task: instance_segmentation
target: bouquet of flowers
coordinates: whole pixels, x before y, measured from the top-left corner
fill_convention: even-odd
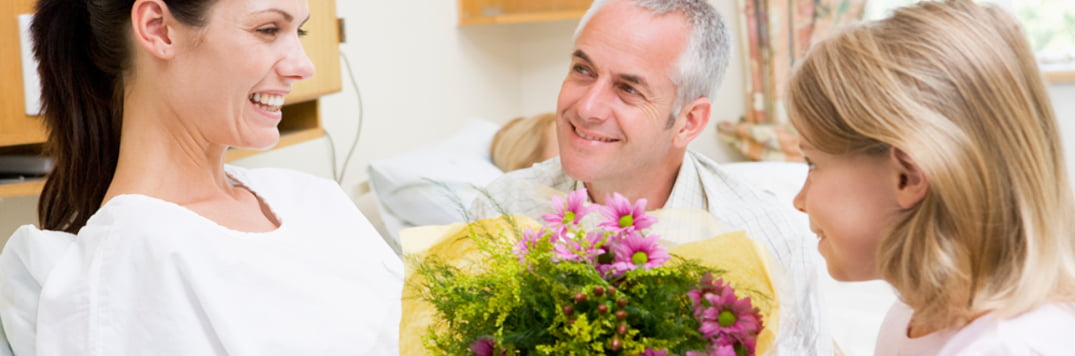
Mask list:
[[[632,203],[618,194],[609,197],[607,206],[588,203],[585,189],[552,198],[554,212],[543,216],[543,226],[523,217],[507,216],[470,223],[420,256],[408,257],[410,297],[420,300],[405,301],[401,346],[414,341],[412,333],[421,332],[422,345],[432,354],[467,355],[543,354],[548,355],[752,355],[758,352],[758,338],[768,323],[763,316],[774,315],[775,302],[764,291],[734,287],[722,277],[728,272],[669,252],[658,243],[659,236],[647,231],[657,220],[644,211],[645,199]]]

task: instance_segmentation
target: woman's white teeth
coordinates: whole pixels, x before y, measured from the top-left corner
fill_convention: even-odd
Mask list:
[[[278,95],[259,93],[255,93],[250,96],[250,101],[262,109],[267,111],[274,112],[279,111],[284,102],[284,96]]]
[[[605,142],[614,142],[618,141],[617,139],[613,139],[596,137],[590,136],[583,133],[576,127],[575,129],[575,133],[579,136],[585,139],[589,140]]]

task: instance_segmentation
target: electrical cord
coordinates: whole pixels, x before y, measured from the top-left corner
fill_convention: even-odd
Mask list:
[[[330,145],[330,158],[332,165],[332,175],[338,184],[342,185],[344,176],[346,175],[347,168],[356,150],[363,129],[364,111],[364,107],[360,90],[356,80],[349,60],[345,53],[341,48],[340,55],[346,67],[348,73],[348,77],[355,91],[356,101],[358,108],[356,131],[352,143],[344,160],[342,165],[342,169],[337,170],[336,151],[336,147],[335,142],[328,130],[324,130],[324,134]]]

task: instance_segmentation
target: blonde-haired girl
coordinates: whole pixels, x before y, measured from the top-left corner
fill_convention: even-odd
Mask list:
[[[893,285],[901,300],[889,311],[878,338],[877,355],[980,354],[1070,354],[1075,348],[1075,250],[1073,201],[1056,120],[1032,51],[1015,19],[996,7],[981,7],[968,0],[922,3],[897,10],[887,19],[852,26],[815,45],[795,71],[789,84],[789,113],[802,138],[801,148],[811,165],[809,176],[793,205],[808,215],[833,278],[849,281],[883,279]]]

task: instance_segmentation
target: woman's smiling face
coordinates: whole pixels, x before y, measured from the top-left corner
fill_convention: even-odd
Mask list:
[[[173,81],[174,108],[183,123],[210,143],[243,148],[267,148],[275,145],[279,138],[278,124],[282,117],[280,109],[284,96],[290,92],[294,83],[312,76],[315,71],[298,38],[305,32],[300,28],[310,16],[307,0],[218,0],[208,11],[206,24],[201,27],[182,27],[178,32],[185,45],[177,49],[174,61],[175,72],[184,74]]]

